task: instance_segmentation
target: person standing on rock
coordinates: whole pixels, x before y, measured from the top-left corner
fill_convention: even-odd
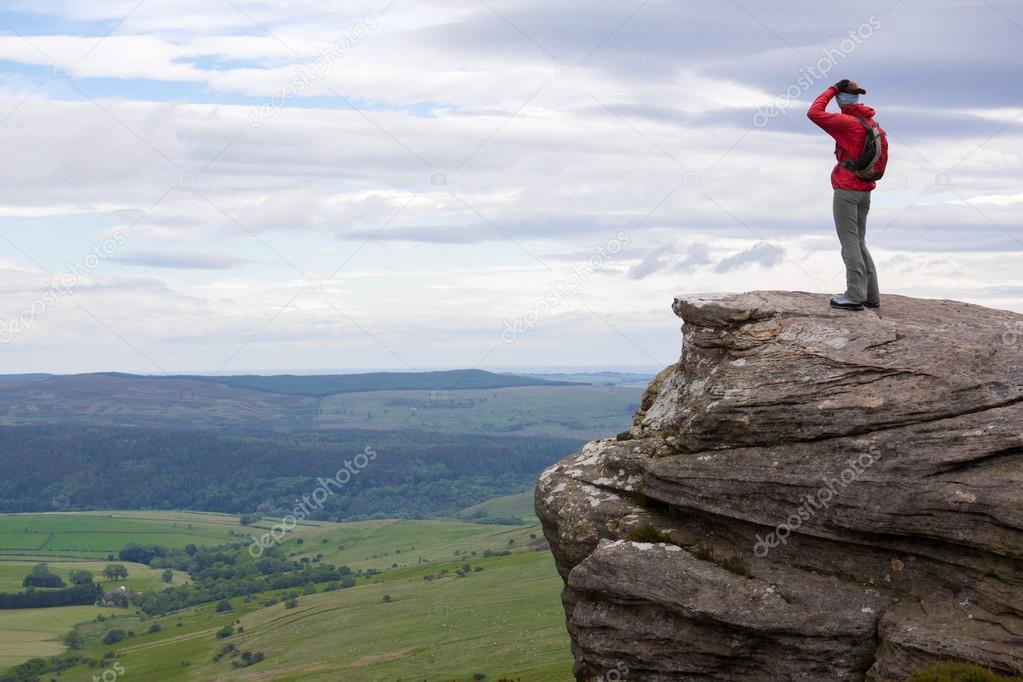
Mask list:
[[[875,109],[859,103],[859,96],[867,92],[856,83],[845,79],[830,87],[815,99],[807,112],[808,118],[836,140],[835,155],[838,161],[831,174],[834,195],[833,204],[834,218],[846,271],[847,287],[845,293],[831,298],[831,307],[849,310],[880,307],[880,295],[876,268],[867,246],[866,223],[871,201],[871,193],[884,173],[888,154],[886,134],[874,120]],[[841,113],[830,113],[825,110],[833,97],[837,99]]]

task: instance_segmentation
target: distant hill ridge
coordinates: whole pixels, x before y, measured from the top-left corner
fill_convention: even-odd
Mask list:
[[[457,432],[489,432],[506,436],[563,436],[584,441],[625,427],[638,404],[642,388],[495,373],[473,370],[326,375],[226,376],[179,375],[175,376],[98,373],[0,380],[0,428],[44,424],[77,424],[86,426],[165,427],[229,430],[318,431],[344,428]]]
[[[320,375],[235,375],[229,376],[181,375],[144,377],[154,379],[168,379],[215,383],[236,388],[242,388],[280,394],[320,397],[341,393],[365,392],[388,390],[430,390],[437,391],[505,388],[527,386],[549,386],[568,385],[572,382],[552,381],[538,378],[494,373],[483,370],[482,369],[416,372],[378,372],[358,374]],[[119,373],[97,373],[101,376],[141,378],[137,375]]]

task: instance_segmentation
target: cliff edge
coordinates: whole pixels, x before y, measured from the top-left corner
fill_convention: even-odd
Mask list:
[[[578,680],[677,681],[901,680],[932,662],[964,659],[1006,674],[1023,674],[1023,316],[952,301],[886,297],[883,309],[853,313],[828,309],[822,296],[789,292],[757,292],[748,294],[678,296],[672,309],[684,320],[682,358],[652,381],[630,431],[591,444],[543,472],[536,488],[536,508],[565,584],[563,596]]]

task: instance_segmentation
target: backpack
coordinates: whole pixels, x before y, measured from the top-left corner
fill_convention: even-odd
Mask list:
[[[868,122],[858,114],[854,114],[855,117],[866,130],[866,135],[861,153],[858,159],[844,161],[841,166],[864,181],[872,182],[881,179],[884,174],[888,160],[888,144],[886,132],[874,121]]]

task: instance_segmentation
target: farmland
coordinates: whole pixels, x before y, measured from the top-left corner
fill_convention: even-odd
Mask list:
[[[309,523],[287,535],[281,550],[293,560],[347,565],[360,574],[354,588],[302,594],[293,609],[280,602],[285,591],[271,591],[231,600],[232,611],[218,614],[211,604],[163,616],[142,616],[131,610],[78,607],[0,612],[0,665],[9,665],[30,656],[54,655],[64,650],[59,638],[77,622],[87,644],[81,654],[98,659],[113,650],[117,656],[97,665],[120,664],[131,678],[159,681],[264,679],[304,681],[347,679],[391,681],[396,679],[467,680],[477,673],[532,682],[570,681],[571,662],[559,599],[561,583],[547,551],[533,551],[542,540],[524,494],[467,509],[468,515],[523,516],[522,526],[489,525],[455,520],[380,520],[351,523]],[[77,549],[63,551],[88,556],[103,552],[115,537],[148,542],[198,540],[204,543],[240,542],[238,517],[174,512],[76,514],[86,527],[61,514],[0,516],[0,526],[9,534],[39,524],[60,541],[67,534],[78,538]],[[35,559],[47,558],[53,571],[61,575],[83,566],[98,573],[107,560],[36,557],[27,553],[0,561],[0,584],[10,588]],[[260,651],[266,659],[250,667],[233,668],[230,656],[213,661],[227,643],[242,651]],[[131,564],[128,581],[133,589],[160,589],[157,569]],[[61,680],[88,681],[104,668],[79,665],[62,672]],[[135,634],[112,646],[98,640],[113,627]],[[225,624],[232,624],[237,633],[222,640],[214,635]],[[274,521],[265,519],[257,525],[268,529]],[[187,579],[182,573],[174,575],[176,585]]]
[[[237,517],[232,515],[173,512],[132,511],[128,512],[96,512],[0,515],[0,561],[22,557],[47,561],[95,558],[101,559],[130,543],[155,544],[171,547],[183,547],[189,544],[213,545],[231,541],[231,532],[239,532]]]

